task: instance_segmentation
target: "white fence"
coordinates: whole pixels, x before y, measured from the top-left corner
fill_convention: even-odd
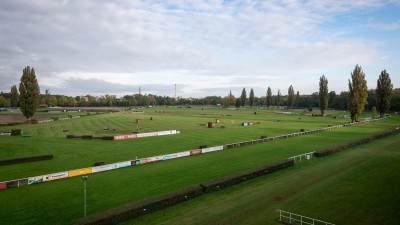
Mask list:
[[[277,209],[276,211],[279,212],[279,221],[282,222],[288,222],[292,224],[307,225],[335,225],[335,224],[327,222],[312,218],[296,214],[281,210]]]

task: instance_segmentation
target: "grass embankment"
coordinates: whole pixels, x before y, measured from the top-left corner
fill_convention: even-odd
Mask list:
[[[396,135],[372,142],[320,160],[316,159],[301,164],[289,169],[281,171],[274,175],[262,177],[221,191],[197,198],[181,204],[140,218],[134,221],[124,223],[124,225],[158,224],[278,224],[278,214],[275,210],[280,209],[338,224],[400,224],[400,197],[397,192],[400,188],[400,180],[398,176],[400,169],[400,153],[399,149],[400,141],[400,133]]]
[[[296,132],[302,129],[313,129],[348,122],[348,119],[340,119],[276,114],[266,110],[257,111],[256,115],[250,110],[237,111],[218,109],[167,109],[171,111],[159,113],[152,109],[142,114],[130,114],[126,112],[107,114],[34,125],[18,125],[11,127],[26,130],[34,134],[32,138],[14,137],[0,137],[1,150],[0,155],[2,159],[45,154],[51,153],[55,158],[50,161],[0,167],[0,180],[14,179],[91,166],[97,161],[115,162],[175,152],[198,148],[199,144],[206,144],[210,146],[230,143],[258,138],[262,135],[271,136]],[[206,181],[281,160],[296,155],[343,143],[381,131],[398,124],[399,117],[307,135],[207,154],[132,167],[90,175],[87,188],[88,215],[97,212]],[[47,183],[0,191],[0,200],[5,205],[0,212],[0,220],[6,224],[65,224],[83,216],[83,182],[77,177]],[[99,136],[106,132],[102,129],[107,123],[110,128],[117,128],[116,134],[132,133],[136,118],[142,118],[142,132],[146,132],[175,129],[182,132],[178,135],[145,138],[122,141],[103,141],[67,140],[61,128],[67,128],[71,134],[85,134],[89,132]],[[200,125],[217,118],[221,121],[216,128],[210,129]],[[260,124],[247,127],[239,126],[244,121],[260,122]]]

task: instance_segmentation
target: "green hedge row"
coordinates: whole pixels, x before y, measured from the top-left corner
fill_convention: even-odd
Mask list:
[[[322,157],[338,152],[345,150],[349,148],[363,144],[375,140],[388,136],[395,133],[400,132],[400,130],[397,126],[397,128],[387,131],[382,132],[371,136],[353,141],[349,143],[340,145],[317,151],[314,154],[315,157]]]
[[[53,159],[53,155],[49,154],[51,155],[45,155],[30,157],[16,158],[4,160],[0,160],[0,165],[7,165],[23,163],[38,161],[49,160]]]
[[[104,225],[117,224],[143,215],[152,212],[172,206],[207,193],[213,192],[225,187],[228,187],[245,181],[254,178],[274,172],[294,165],[294,160],[285,160],[285,161],[270,165],[265,166],[252,170],[214,180],[198,185],[190,187],[170,193],[144,200],[129,204],[83,218],[74,222],[75,225]]]
[[[290,167],[294,165],[294,161],[293,159],[287,160],[270,165],[265,166],[255,169],[237,174],[228,176],[218,179],[210,181],[206,183],[200,185],[205,193],[208,193],[216,191],[222,188],[228,187],[245,181],[251,179],[271,173],[275,172],[276,171]]]

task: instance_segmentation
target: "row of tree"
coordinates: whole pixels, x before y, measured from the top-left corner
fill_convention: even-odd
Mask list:
[[[35,73],[34,69],[29,67],[24,68],[19,87],[19,92],[15,85],[11,87],[10,93],[0,93],[0,107],[20,107],[22,111],[27,118],[31,117],[36,111],[39,104],[45,107],[49,106],[74,107],[121,106],[175,105],[220,105],[224,107],[267,106],[284,106],[288,108],[308,108],[319,107],[323,116],[328,108],[343,110],[349,109],[353,120],[357,120],[361,112],[367,107],[377,107],[381,116],[390,109],[400,111],[400,89],[393,90],[393,86],[388,73],[384,69],[381,73],[378,80],[376,89],[367,90],[367,84],[365,79],[365,75],[360,66],[356,65],[349,80],[349,91],[336,94],[334,91],[328,92],[328,80],[323,74],[319,81],[319,92],[315,92],[310,95],[300,95],[298,90],[296,94],[292,85],[289,86],[287,95],[282,95],[279,89],[276,95],[272,95],[272,91],[270,87],[267,88],[266,96],[260,97],[256,97],[252,88],[248,98],[244,87],[240,97],[236,98],[230,91],[229,95],[225,97],[215,96],[209,96],[202,98],[190,98],[186,99],[182,98],[177,99],[166,96],[146,95],[135,94],[133,95],[126,95],[121,98],[117,98],[112,95],[106,95],[98,97],[89,95],[75,97],[60,95],[51,95],[50,91],[47,89],[44,94],[40,94],[40,90]]]

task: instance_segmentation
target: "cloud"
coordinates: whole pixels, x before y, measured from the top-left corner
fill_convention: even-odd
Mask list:
[[[123,93],[133,87],[148,85],[148,92],[172,96],[170,86],[176,83],[181,89],[180,96],[226,95],[230,88],[246,86],[260,89],[264,86],[274,85],[276,89],[286,89],[289,82],[296,82],[298,87],[307,87],[301,92],[309,92],[310,80],[323,73],[337,74],[346,71],[341,77],[346,76],[355,64],[373,64],[376,58],[392,58],[391,54],[382,51],[385,40],[371,38],[352,30],[354,25],[329,27],[325,25],[337,20],[337,16],[356,16],[352,12],[362,10],[367,13],[385,6],[383,2],[376,0],[344,1],[246,1],[242,2],[228,1],[121,1],[114,2],[52,0],[24,1],[11,1],[5,0],[0,2],[0,90],[8,91],[11,84],[17,84],[24,67],[29,65],[35,68],[41,85],[63,94],[72,95],[79,91],[75,87],[83,88],[79,93],[92,94],[106,92],[110,94]],[[398,20],[391,23],[380,23],[378,19],[375,24],[383,29],[398,30]]]

